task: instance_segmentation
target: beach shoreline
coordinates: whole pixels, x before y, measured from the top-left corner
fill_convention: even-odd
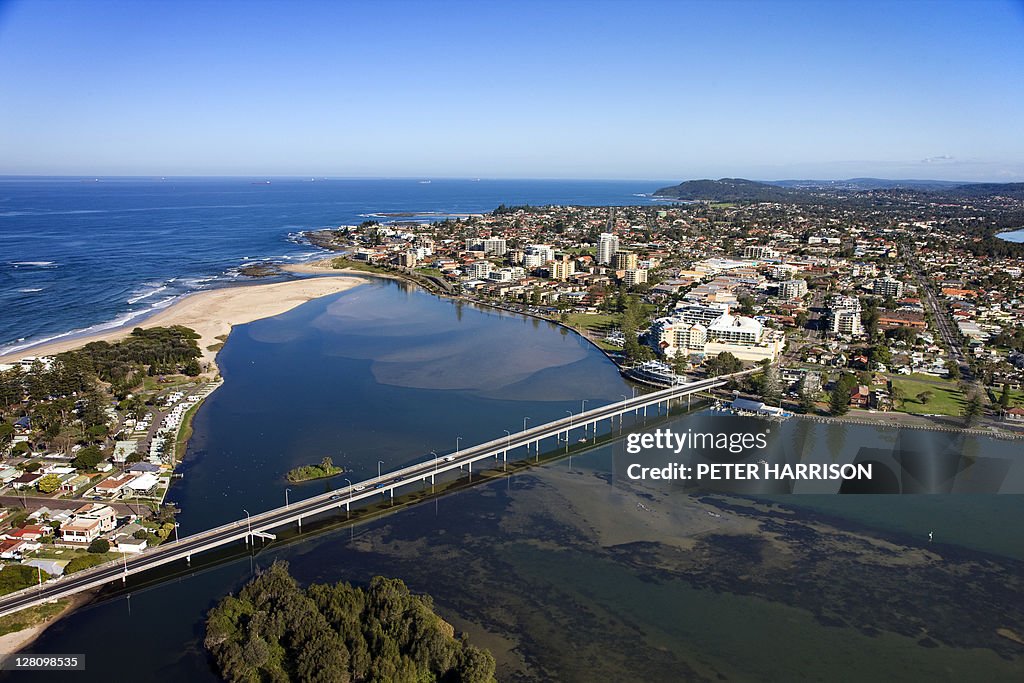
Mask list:
[[[281,282],[227,287],[192,293],[137,323],[95,333],[42,343],[0,356],[0,363],[10,363],[29,357],[49,356],[77,349],[91,342],[100,341],[113,342],[126,338],[136,327],[147,328],[181,325],[195,330],[201,337],[197,341],[202,355],[200,361],[205,373],[216,375],[218,371],[215,360],[220,344],[234,326],[281,314],[311,300],[342,292],[367,282],[365,278],[354,276],[358,273],[334,271],[331,277],[306,278]]]
[[[99,589],[93,589],[71,596],[67,605],[61,611],[38,623],[23,629],[0,635],[0,657],[25,652],[38,638],[44,631],[59,620],[91,602],[99,591]]]

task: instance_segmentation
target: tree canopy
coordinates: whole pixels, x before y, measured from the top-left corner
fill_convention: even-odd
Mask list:
[[[433,612],[431,598],[412,595],[401,580],[375,576],[366,589],[340,582],[333,585],[314,584],[303,590],[288,572],[287,563],[276,562],[233,596],[226,597],[208,614],[205,644],[212,654],[224,680],[252,682],[265,681],[389,681],[397,683],[417,683],[437,681],[464,683],[486,683],[494,680],[495,661],[490,654],[454,637],[454,629]]]

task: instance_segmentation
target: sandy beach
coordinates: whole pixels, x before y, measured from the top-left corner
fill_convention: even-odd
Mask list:
[[[200,292],[185,297],[140,323],[91,335],[49,342],[0,357],[0,362],[10,362],[28,356],[47,356],[75,349],[93,341],[115,341],[128,336],[135,327],[149,328],[161,326],[182,325],[195,330],[201,337],[198,344],[202,352],[201,364],[212,371],[216,371],[215,362],[216,351],[209,348],[220,343],[218,336],[227,335],[233,326],[281,314],[301,304],[317,298],[341,292],[364,283],[365,279],[334,271],[337,277],[322,277],[284,282],[233,287]],[[324,273],[326,268],[311,272]]]

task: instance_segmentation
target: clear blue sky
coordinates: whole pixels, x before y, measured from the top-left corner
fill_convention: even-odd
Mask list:
[[[0,174],[421,176],[681,179],[732,176],[764,179],[873,177],[1024,181],[1024,0],[845,2],[839,0],[687,2],[538,2],[483,0],[472,2],[214,2],[0,0]]]

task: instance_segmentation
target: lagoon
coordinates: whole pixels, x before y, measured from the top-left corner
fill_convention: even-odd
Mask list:
[[[109,680],[98,664],[112,654],[125,670],[146,671],[148,681],[215,680],[201,645],[205,610],[275,559],[286,559],[301,583],[346,580],[364,584],[376,573],[403,578],[415,591],[432,594],[442,615],[499,658],[499,680],[791,680],[797,678],[915,680],[930,678],[1009,680],[1022,674],[1022,648],[995,634],[997,627],[1021,630],[1022,578],[1021,496],[743,496],[630,485],[615,476],[621,441],[394,513],[351,529],[342,528],[217,564],[154,585],[130,581],[127,591],[68,616],[49,629],[32,650],[42,653],[89,652],[92,660],[81,680]],[[334,485],[335,480],[288,486],[288,469],[329,455],[357,479],[428,457],[501,434],[578,410],[584,397],[589,407],[618,399],[630,390],[604,355],[575,335],[546,322],[440,299],[400,282],[380,281],[308,303],[286,314],[236,328],[218,358],[227,381],[198,412],[181,479],[169,497],[181,506],[182,532],[189,533],[283,503],[286,487],[294,500]],[[780,426],[776,439],[788,447],[846,453],[862,447],[891,447],[896,431],[792,420]],[[699,411],[666,422],[679,432],[713,418]],[[1001,446],[973,436],[969,447],[982,451]],[[941,530],[938,543],[927,544],[924,528]]]

